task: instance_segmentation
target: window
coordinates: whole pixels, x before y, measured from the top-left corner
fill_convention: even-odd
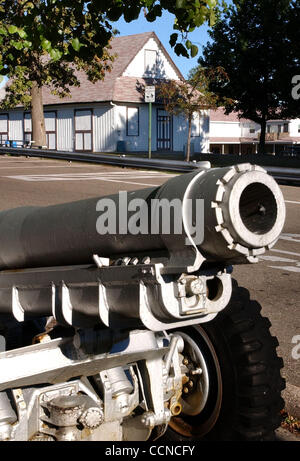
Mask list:
[[[300,125],[298,125],[298,133],[300,133]]]
[[[191,136],[194,137],[199,137],[200,135],[200,114],[196,112],[193,115],[192,123],[191,128]]]
[[[284,133],[288,133],[289,131],[289,125],[290,124],[286,123],[284,125],[284,130],[283,131]]]
[[[129,136],[139,136],[139,109],[135,107],[127,107],[126,116],[126,135]]]
[[[250,130],[250,134],[254,134],[255,132],[255,128],[250,128],[249,132]]]
[[[32,139],[32,128],[31,113],[27,112],[28,113],[24,113],[24,138],[26,142],[30,143]]]
[[[155,75],[156,75],[157,57],[157,52],[154,50],[145,50],[145,74],[150,75],[148,74]]]
[[[271,133],[271,125],[267,125],[267,133]]]

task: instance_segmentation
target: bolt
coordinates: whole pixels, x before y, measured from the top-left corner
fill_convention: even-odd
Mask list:
[[[130,257],[126,257],[122,258],[122,265],[128,265],[131,259]]]
[[[133,257],[130,261],[130,265],[137,265],[139,261],[137,257]]]
[[[182,383],[185,384],[189,381],[189,379],[185,374],[182,379]]]
[[[189,363],[188,359],[186,358],[184,358],[183,363],[184,365],[188,365]]]
[[[186,395],[189,391],[188,387],[184,387],[183,390],[183,391]]]
[[[203,288],[203,284],[201,280],[199,279],[193,279],[192,281],[191,279],[187,285],[187,290],[188,294],[193,295],[198,295],[202,292]]]
[[[190,380],[188,383],[188,386],[191,388],[193,388],[194,384],[193,381]]]
[[[196,368],[197,369],[191,371],[191,374],[194,375],[201,375],[202,373],[202,369],[200,367]]]
[[[151,260],[152,259],[148,256],[146,256],[142,259],[142,263],[145,264],[150,264]]]

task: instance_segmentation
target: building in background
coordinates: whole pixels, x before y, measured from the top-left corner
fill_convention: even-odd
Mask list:
[[[210,111],[209,138],[209,151],[213,153],[222,154],[255,154],[258,150],[260,135],[260,126],[251,120],[239,119],[236,113],[232,113],[225,116],[223,108],[214,111]],[[266,153],[273,154],[278,154],[291,149],[294,145],[300,144],[300,119],[282,120],[268,121],[267,125],[266,142]]]
[[[94,84],[88,81],[84,73],[79,73],[80,87],[71,88],[71,97],[62,98],[52,95],[48,88],[43,88],[43,97],[47,143],[47,148],[65,151],[112,152],[119,150],[138,152],[148,150],[148,104],[144,102],[144,86],[153,84],[162,79],[183,79],[182,75],[157,37],[154,32],[113,38],[111,54],[118,54],[111,72],[106,75],[105,79]],[[153,103],[152,112],[152,151],[183,151],[187,138],[187,123],[183,116],[173,116],[165,112],[162,105]],[[8,112],[0,112],[0,140],[31,140],[31,114],[19,107]],[[195,114],[192,130],[193,141],[192,148],[194,152],[208,152],[208,130],[209,126],[207,113]]]
[[[82,86],[71,88],[71,97],[60,98],[52,94],[48,88],[43,88],[43,97],[47,144],[47,148],[65,151],[98,152],[114,152],[118,151],[139,152],[148,152],[148,104],[144,102],[144,86],[153,85],[163,79],[184,79],[181,73],[154,32],[139,34],[113,38],[111,53],[117,55],[111,72],[106,75],[104,80],[93,83],[89,82],[83,72],[78,74]],[[225,115],[223,108],[194,114],[192,128],[191,153],[245,154],[257,152],[260,133],[260,126],[249,120],[238,118],[237,114]],[[173,152],[183,152],[186,146],[188,126],[184,117],[171,115],[166,112],[161,104],[154,103],[152,111],[152,151]],[[31,114],[20,106],[7,112],[0,111],[0,145],[7,140],[31,141],[32,135]],[[300,143],[300,119],[268,122],[266,140],[267,152],[277,154]],[[4,97],[5,89],[0,87],[0,100]]]

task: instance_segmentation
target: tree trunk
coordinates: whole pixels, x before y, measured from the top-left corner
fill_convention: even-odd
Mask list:
[[[186,161],[190,161],[190,157],[191,143],[191,135],[192,121],[192,117],[189,117],[188,120],[188,137],[187,141],[186,156]]]
[[[47,143],[46,142],[46,136],[44,116],[43,107],[42,92],[42,88],[38,86],[37,82],[33,82],[33,85],[31,91],[31,107],[32,129],[32,139],[33,143],[32,146],[37,148],[46,147]]]
[[[266,133],[266,129],[267,121],[265,117],[264,117],[261,122],[261,132],[259,146],[258,153],[262,155],[265,154],[265,149]]]

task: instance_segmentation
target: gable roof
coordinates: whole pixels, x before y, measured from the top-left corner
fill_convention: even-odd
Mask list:
[[[124,102],[143,102],[143,98],[138,88],[139,84],[147,84],[148,79],[144,79],[133,77],[128,77],[122,76],[128,66],[150,38],[154,39],[170,64],[179,77],[183,79],[183,76],[175,64],[154,32],[147,32],[143,33],[126,36],[114,37],[111,42],[111,47],[110,54],[117,54],[116,60],[112,63],[112,70],[106,74],[105,79],[92,83],[91,84],[83,70],[75,73],[80,81],[80,87],[71,87],[71,97],[60,98],[52,94],[49,88],[43,87],[43,105],[86,103],[111,101]]]

